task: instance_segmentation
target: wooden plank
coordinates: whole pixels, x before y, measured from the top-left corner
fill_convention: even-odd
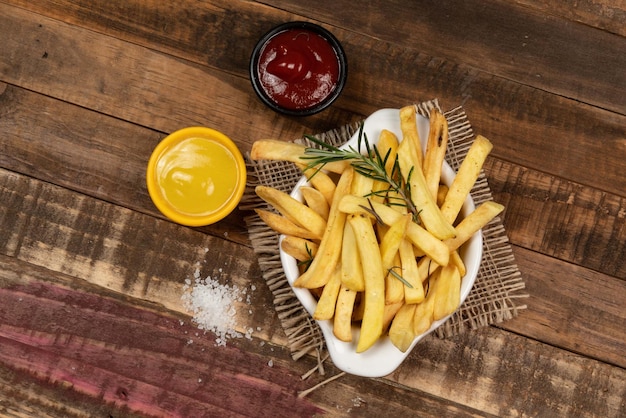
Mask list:
[[[626,326],[626,281],[571,264],[552,260],[548,261],[545,255],[514,246],[514,253],[520,270],[524,278],[527,292],[531,296],[526,300],[527,308],[517,317],[498,326],[527,337],[626,369]]]
[[[254,140],[264,137],[291,139],[306,133],[314,133],[340,126],[381,107],[397,107],[402,104],[438,97],[445,109],[463,103],[476,131],[490,138],[495,143],[494,156],[507,160],[515,160],[528,167],[619,194],[626,190],[626,178],[620,175],[626,151],[620,144],[626,133],[626,116],[591,107],[460,64],[420,52],[407,46],[381,42],[368,36],[336,30],[351,58],[352,68],[350,80],[342,97],[334,108],[316,118],[292,119],[278,117],[257,103],[247,80],[194,66],[148,50],[64,25],[24,11],[6,8],[2,34],[12,55],[20,58],[20,64],[9,63],[3,77],[6,81],[89,107],[165,132],[192,123],[204,123],[222,130],[233,137],[245,152]],[[126,94],[135,84],[155,98],[174,97],[166,102],[138,103],[137,96]],[[124,78],[112,84],[105,95],[100,91],[101,81],[111,78],[109,61],[116,62],[117,76]],[[71,62],[77,60],[91,63],[91,76],[76,72]],[[247,56],[237,55],[224,67],[238,66],[244,69]],[[250,109],[248,120],[235,118],[236,109]],[[253,26],[250,33],[240,35],[245,44],[260,27]],[[263,8],[256,11],[269,18],[274,15]],[[373,80],[366,75],[372,73],[386,74]],[[82,81],[68,85],[67,80],[77,78]],[[43,52],[49,52],[45,61],[41,57]],[[45,68],[55,68],[55,76]],[[124,61],[116,56],[133,57]],[[555,162],[546,167],[546,159]],[[25,43],[23,39],[40,39]],[[134,40],[136,35],[127,35]]]
[[[18,174],[0,170],[0,254],[15,257],[28,263],[75,277],[103,288],[140,300],[146,300],[164,307],[171,311],[188,314],[181,299],[184,293],[185,281],[209,276],[225,284],[235,285],[250,292],[252,308],[246,300],[236,303],[238,331],[244,333],[252,327],[258,335],[282,344],[286,340],[273,309],[271,293],[261,277],[254,253],[249,247],[231,242],[145,215]],[[252,284],[257,289],[252,292]]]
[[[216,347],[211,338],[180,322],[181,317],[162,310],[158,306],[139,302],[109,291],[98,289],[80,279],[41,268],[13,258],[0,255],[0,298],[3,308],[0,324],[0,395],[11,395],[0,406],[0,410],[28,416],[38,415],[36,411],[45,411],[52,416],[114,416],[134,414],[162,416],[205,416],[218,413],[222,416],[318,416],[329,412],[333,417],[354,415],[376,417],[388,412],[396,416],[414,413],[448,416],[486,416],[479,411],[380,379],[374,380],[348,376],[327,386],[334,396],[317,396],[316,392],[304,398],[298,398],[297,393],[312,387],[326,378],[315,374],[305,381],[300,376],[315,364],[314,358],[306,357],[297,362],[291,360],[286,349],[257,339],[234,341],[223,347]],[[327,375],[335,375],[339,371],[327,364]]]
[[[490,186],[495,200],[506,206],[504,221],[508,236],[517,245],[533,250],[626,280],[626,198],[617,194],[609,193],[515,165],[505,161],[489,158],[485,164],[485,170],[488,174]]]
[[[0,3],[0,36],[4,39],[3,47],[7,53],[0,56],[1,81],[16,85],[161,132],[169,133],[182,127],[200,125],[213,127],[230,137],[246,152],[253,140],[263,137],[275,137],[281,134],[290,139],[299,138],[305,133],[324,131],[338,126],[336,120],[349,121],[349,115],[336,108],[330,116],[293,119],[282,118],[262,104],[255,96],[248,79],[198,65],[130,43],[6,5]],[[248,116],[242,119],[240,111]]]
[[[71,275],[96,285],[131,297],[156,303],[174,312],[186,313],[181,300],[185,279],[193,279],[196,269],[201,277],[210,275],[243,288],[255,285],[254,308],[241,304],[237,309],[237,320],[240,332],[252,327],[258,336],[281,344],[286,341],[272,307],[271,296],[261,278],[251,249],[143,215],[45,183],[9,172],[0,171],[0,238],[0,253],[55,271]],[[622,327],[623,313],[618,307],[626,304],[625,282],[563,262],[550,269],[555,264],[544,262],[548,256],[518,249],[520,270],[533,290],[528,315],[517,321],[513,329],[532,338],[624,367],[623,353],[626,339]],[[574,317],[577,325],[561,330]],[[555,286],[563,277],[567,278],[567,286]],[[541,229],[537,225],[523,228],[523,230]],[[542,213],[540,206],[532,213]],[[580,299],[588,294],[590,299]]]
[[[106,116],[100,113],[0,83],[0,128],[3,134],[0,140],[0,167],[15,171],[144,213],[164,218],[152,203],[146,188],[145,172],[150,153],[165,134]],[[249,243],[241,211],[236,210],[222,221],[209,227],[199,228],[216,236],[223,236],[227,230],[228,239],[241,243]]]
[[[32,266],[9,257],[0,256],[1,278],[0,298],[3,309],[0,331],[0,362],[18,373],[27,373],[44,384],[99,399],[108,405],[154,416],[203,416],[210,413],[219,413],[225,416],[251,416],[272,402],[272,416],[312,416],[321,410],[308,401],[297,396],[298,391],[304,389],[304,383],[298,374],[282,365],[287,354],[282,348],[282,360],[269,365],[267,353],[255,353],[238,347],[237,342],[218,347],[212,339],[199,336],[193,326],[181,325],[180,318],[170,317],[124,303],[124,299],[107,292],[100,294],[88,288],[87,292],[80,288],[80,280]]]
[[[463,63],[503,78],[512,80],[605,109],[624,114],[626,107],[626,57],[623,53],[625,41],[623,37],[598,30],[522,6],[498,0],[465,2],[439,1],[427,7],[396,0],[360,8],[351,7],[350,1],[323,0],[317,3],[318,18],[326,23],[368,35],[456,63]],[[279,9],[305,15],[309,12],[309,6],[295,0],[278,0],[265,2]],[[385,19],[370,19],[375,14],[385,15]]]
[[[44,417],[57,418],[79,418],[91,416],[140,418],[142,416],[131,412],[128,408],[119,408],[112,405],[103,404],[100,400],[80,394],[61,384],[55,384],[43,381],[22,372],[0,363],[0,396],[2,400],[0,404],[0,414],[6,417],[19,418]]]
[[[617,79],[608,77],[624,77],[619,70],[624,67],[619,38],[588,28],[594,26],[622,36],[626,35],[622,22],[626,19],[626,8],[609,1],[571,1],[554,3],[540,0],[518,0],[519,7],[508,2],[442,2],[424,7],[416,3],[408,11],[404,3],[396,1],[361,8],[345,7],[337,3],[318,8],[317,13],[321,20],[347,30],[370,34],[377,38],[403,44],[437,57],[445,57],[459,63],[459,56],[467,57],[461,50],[470,46],[487,52],[477,53],[472,67],[484,68],[488,57],[488,72],[512,79],[526,79],[528,84],[547,90],[556,86],[576,94],[562,94],[568,97],[575,97],[590,95],[605,104],[618,105],[617,109],[624,110],[623,92],[616,91]],[[270,3],[275,9],[267,19],[251,19],[252,14],[259,15],[258,6],[244,2],[215,2],[208,4],[193,0],[182,1],[177,8],[157,2],[92,2],[88,4],[46,1],[34,3],[23,0],[12,0],[7,2],[61,20],[88,27],[122,38],[160,46],[170,52],[200,63],[208,62],[229,71],[240,72],[245,69],[252,45],[264,31],[281,20],[293,20],[298,18],[283,11],[291,11],[296,14],[307,14],[309,7],[299,2],[279,0]],[[229,43],[218,33],[234,31],[243,37],[243,42]],[[387,17],[376,27],[368,15],[383,14]],[[600,74],[597,70],[596,62],[602,62],[608,68]],[[546,72],[541,68],[558,68],[564,71]],[[569,42],[572,38],[586,40],[583,44]],[[181,15],[181,10],[194,10],[192,14]],[[551,73],[560,75],[558,79],[549,79]],[[575,86],[568,83],[568,78],[575,79]],[[604,85],[596,92],[598,82]],[[596,45],[604,45],[600,52]],[[592,87],[588,80],[595,80]]]
[[[469,405],[485,413],[500,416],[532,416],[621,417],[626,407],[626,370],[565,351],[490,327],[486,327],[479,330],[468,332],[447,340],[443,340],[430,336],[419,344],[402,366],[390,378],[400,383],[458,403]]]
[[[27,399],[36,405],[45,401],[36,387],[60,402],[70,399],[75,408],[111,409],[152,414],[178,413],[187,416],[220,408],[227,413],[244,415],[256,408],[265,409],[274,416],[300,410],[299,416],[309,416],[316,406],[338,415],[380,416],[385,411],[396,414],[418,413],[441,416],[543,416],[555,414],[587,416],[600,412],[607,417],[618,417],[626,401],[626,375],[623,369],[585,358],[494,328],[472,331],[448,340],[427,337],[397,371],[386,379],[367,379],[345,376],[314,391],[305,399],[297,399],[297,391],[310,387],[322,377],[303,382],[299,376],[315,362],[309,357],[293,363],[285,349],[254,340],[238,340],[223,347],[216,347],[211,338],[194,335],[194,328],[180,323],[180,319],[155,305],[143,304],[107,290],[94,291],[93,286],[83,280],[41,268],[2,254],[0,258],[0,298],[3,308],[0,326],[2,376],[21,382],[30,381],[32,385],[0,386],[0,393],[12,392],[20,399]],[[60,409],[63,405],[48,400],[48,406]],[[326,366],[330,377],[338,372],[330,365]],[[89,398],[102,400],[95,404]]]
[[[626,37],[626,26],[622,23],[626,21],[626,4],[624,1],[602,0],[569,0],[556,2],[548,0],[516,0],[516,3],[530,7],[545,13],[553,15],[587,25]]]

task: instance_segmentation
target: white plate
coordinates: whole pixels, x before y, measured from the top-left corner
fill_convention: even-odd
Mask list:
[[[338,340],[334,335],[332,329],[332,320],[317,321],[325,338],[327,347],[334,364],[340,369],[350,374],[368,377],[379,377],[387,375],[394,371],[405,359],[419,341],[444,323],[450,317],[446,317],[433,323],[428,331],[416,337],[408,350],[404,353],[395,347],[387,336],[383,337],[369,349],[362,353],[357,353],[356,349],[359,333],[358,327],[353,326],[353,342],[348,343]],[[462,278],[461,289],[461,304],[470,292],[478,273],[482,256],[482,235],[479,230],[461,249],[461,255],[466,265],[466,275]],[[396,134],[398,138],[402,138],[399,116],[399,109],[380,109],[367,118],[364,123],[364,130],[371,145],[378,142],[379,135],[383,128]],[[292,285],[299,275],[297,260],[280,250],[280,254],[283,267],[288,281]],[[294,292],[309,314],[313,315],[317,302],[308,289],[292,287]],[[418,129],[424,150],[429,129],[429,120],[418,115],[417,120]],[[444,162],[441,179],[443,183],[450,185],[454,178],[455,174],[451,167]],[[469,196],[461,209],[461,216],[466,216],[474,210],[475,206],[472,200]],[[299,188],[308,184],[304,176],[296,185],[291,195],[298,200],[303,201]],[[351,146],[357,150],[358,144],[358,131],[343,147]]]

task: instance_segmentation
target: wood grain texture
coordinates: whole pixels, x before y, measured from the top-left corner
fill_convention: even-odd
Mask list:
[[[623,354],[626,349],[626,339],[624,333],[624,325],[626,321],[626,281],[564,262],[549,262],[548,256],[516,247],[514,252],[520,269],[525,279],[526,288],[530,295],[527,301],[528,308],[522,315],[499,326],[506,329],[555,346],[626,369],[626,360]]]
[[[239,305],[240,332],[245,332],[249,327],[262,329],[266,338],[277,337],[276,343],[285,342],[285,335],[279,332],[280,326],[272,310],[270,293],[261,279],[252,249],[186,228],[179,228],[173,224],[27,177],[0,170],[0,194],[2,203],[0,214],[0,253],[54,271],[70,275],[103,288],[134,298],[151,302],[182,314],[188,314],[181,299],[186,279],[193,280],[196,274],[202,278],[209,276],[220,279],[225,283],[249,290],[252,284],[261,290],[252,294],[252,300],[261,310],[251,310],[244,301]],[[254,319],[254,325],[246,324]]]
[[[342,42],[350,59],[350,77],[342,97],[323,119],[281,119],[263,107],[253,94],[247,77],[248,54],[237,53],[219,60],[219,66],[234,76],[224,84],[213,65],[194,65],[166,57],[140,47],[127,48],[123,42],[67,27],[51,20],[43,27],[28,28],[29,14],[7,8],[6,39],[13,40],[14,54],[24,61],[9,72],[11,82],[27,78],[26,87],[52,95],[51,86],[60,85],[68,78],[81,79],[77,86],[63,86],[59,97],[162,132],[168,132],[189,124],[204,123],[222,130],[241,143],[245,151],[255,139],[269,137],[290,140],[307,133],[322,132],[355,120],[354,112],[364,116],[381,107],[393,107],[438,97],[445,109],[463,104],[476,131],[490,138],[496,146],[493,155],[506,160],[514,160],[527,167],[622,195],[626,189],[626,179],[619,174],[626,156],[626,117],[623,110],[617,113],[547,92],[544,86],[515,82],[487,67],[461,64],[446,56],[442,48],[425,47],[413,39],[397,43],[406,37],[394,36],[394,41],[382,42],[366,35],[337,28],[335,32]],[[197,13],[190,15],[188,24],[202,31],[207,26],[196,16],[218,13],[213,19],[221,22],[233,14],[238,5],[229,3],[223,11],[202,9],[201,5],[193,4]],[[124,19],[115,25],[114,35],[136,38],[146,47],[159,48],[152,38],[158,34],[133,31]],[[20,73],[20,68],[41,68],[42,64],[32,65],[32,60],[42,61],[43,49],[48,51],[48,60],[55,61],[56,72],[42,71],[29,74]],[[134,16],[147,19],[145,29],[156,18],[166,19],[166,15],[155,5]],[[241,39],[251,47],[266,28],[257,21]],[[185,33],[180,30],[170,35],[181,51],[190,49]],[[77,74],[72,62],[76,55],[91,66],[90,74]],[[625,98],[618,86],[626,84],[608,76],[606,88]],[[111,62],[123,78],[107,81]],[[246,4],[241,13],[267,13],[267,8],[256,9]],[[297,16],[267,14],[267,26],[271,26],[272,17],[286,19]],[[240,109],[250,109],[245,119],[232,117]],[[358,14],[344,20],[357,27]],[[142,92],[134,92],[123,84],[141,86]],[[432,28],[432,34],[421,36],[426,39],[441,33],[440,29]],[[223,53],[219,45],[211,46],[211,54]],[[559,165],[545,165],[545,159],[559,160]],[[145,95],[153,98],[149,104],[138,102]],[[189,59],[190,52],[178,52],[178,56]],[[620,50],[621,42],[617,39],[611,45]],[[371,73],[383,73],[384,77],[370,78]],[[387,13],[401,13],[390,5]],[[118,9],[111,7],[103,12],[113,13]],[[87,26],[93,22],[87,17],[83,25]],[[99,22],[101,31],[110,31]],[[72,49],[74,58],[65,56]],[[27,53],[19,54],[25,47],[30,49]],[[517,68],[525,67],[524,63],[516,63]],[[19,26],[11,22],[25,20]],[[196,50],[196,55],[206,52]]]
[[[622,23],[626,18],[626,2],[623,0],[611,1],[613,0],[586,0],[582,1],[574,0],[555,2],[547,0],[516,0],[517,3],[536,9],[542,12],[577,22],[623,36],[626,36],[626,28]]]
[[[20,364],[12,363],[12,369],[26,369],[50,385],[72,390],[80,401],[80,394],[100,397],[116,408],[125,407],[151,415],[173,414],[189,416],[208,410],[215,414],[222,407],[226,416],[250,416],[255,400],[247,405],[232,405],[221,391],[234,384],[250,396],[268,396],[266,391],[276,391],[278,382],[287,385],[290,373],[281,368],[290,361],[276,359],[271,368],[264,357],[253,358],[236,348],[248,343],[215,348],[209,340],[194,336],[194,328],[180,324],[180,319],[161,315],[157,309],[139,309],[128,304],[128,298],[108,292],[95,295],[79,280],[2,256],[2,290],[0,296],[4,307],[11,313],[3,315],[1,330],[3,341],[2,359],[20,357]],[[391,378],[402,384],[449,399],[450,405],[443,409],[440,403],[430,406],[436,410],[466,416],[474,409],[499,416],[516,414],[541,415],[559,409],[570,415],[585,416],[591,411],[602,410],[604,416],[617,416],[623,399],[606,397],[606,393],[624,393],[624,375],[601,363],[560,352],[554,348],[493,329],[465,334],[448,342],[429,337]],[[374,416],[388,408],[398,412],[416,402],[400,389],[391,389],[397,396],[378,401],[370,380],[351,377],[339,386],[348,385],[358,390],[346,388],[341,407],[357,411],[364,410]],[[292,390],[304,387],[301,381],[296,386],[285,386],[272,402],[295,402]],[[243,362],[248,363],[247,374],[261,374],[260,380],[226,373]],[[177,404],[176,396],[185,396],[185,409],[171,411],[168,403]],[[554,405],[544,405],[539,401],[549,389]],[[314,399],[322,397],[326,390],[338,390],[335,386],[314,394]],[[576,401],[576,399],[596,399],[593,403]],[[158,384],[165,378],[167,385]]]
[[[199,124],[214,127],[241,144],[243,152],[248,150],[253,141],[261,137],[283,136],[294,139],[311,132],[310,126],[317,126],[317,131],[324,131],[336,127],[339,120],[347,120],[351,117],[337,109],[337,119],[317,116],[305,119],[282,119],[262,104],[252,93],[251,81],[244,77],[186,61],[109,36],[103,36],[89,29],[68,25],[55,20],[0,3],[2,11],[1,28],[7,31],[3,36],[7,53],[1,56],[5,82],[12,83],[84,107],[162,132],[168,133],[182,127]],[[302,123],[309,124],[309,129],[303,128]],[[255,42],[248,44],[250,51]],[[238,116],[245,110],[245,117]]]
[[[481,411],[500,416],[621,416],[626,406],[625,370],[599,362],[595,362],[567,351],[557,351],[551,346],[511,334],[505,335],[490,326],[480,330],[463,334],[450,340],[441,340],[430,337],[411,354],[411,359],[393,374],[392,379],[404,384],[462,404],[470,404]]]
[[[176,1],[0,0],[0,415],[25,417],[140,416],[523,416],[622,417],[626,412],[626,286],[626,178],[623,174],[626,160],[626,5],[623,0],[416,2],[334,2],[191,0]],[[475,131],[488,137],[496,145],[484,168],[496,201],[505,203],[504,223],[529,295],[526,308],[518,318],[449,339],[426,338],[394,374],[377,380],[345,375],[299,399],[298,393],[340,372],[327,361],[325,376],[300,377],[317,365],[313,356],[294,361],[246,233],[242,210],[213,226],[189,229],[165,220],[153,207],[145,188],[145,164],[154,146],[168,133],[187,125],[207,125],[227,133],[244,152],[259,138],[293,139],[351,123],[382,107],[396,107],[437,97],[445,110],[462,105]],[[254,97],[248,78],[249,53],[260,36],[277,23],[299,19],[312,20],[332,30],[349,54],[349,81],[340,99],[327,111],[309,118],[286,118],[267,109]],[[226,347],[216,347],[214,334],[200,332],[181,300],[186,282],[196,275],[253,290],[250,303],[237,303],[237,329],[253,329],[252,338],[230,339]]]
[[[5,133],[0,143],[0,166],[104,200],[138,211],[163,218],[152,202],[147,191],[145,173],[148,160],[152,151],[165,134],[117,119],[107,117],[102,114],[5,84],[0,96],[0,125]],[[242,243],[249,242],[240,211],[235,211],[220,224],[209,227],[199,228],[221,237],[227,230],[229,239]],[[26,128],[31,124],[37,128],[31,129]],[[64,161],[60,170],[59,161]]]
[[[254,416],[268,401],[276,404],[276,411],[284,411],[284,416],[311,416],[320,410],[305,400],[297,397],[297,391],[304,386],[299,376],[281,366],[279,361],[269,366],[266,357],[236,348],[236,343],[223,347],[216,347],[212,340],[194,336],[197,332],[193,326],[182,325],[179,318],[165,316],[128,304],[129,299],[104,292],[86,292],[75,279],[0,255],[2,270],[0,296],[5,311],[0,328],[2,344],[0,360],[17,371],[24,370],[50,385],[71,390],[79,395],[100,398],[105,404],[118,408],[124,407],[149,416],[202,416],[208,414],[227,416]],[[246,403],[228,394],[232,386],[246,394]],[[246,364],[245,372],[238,367]]]
[[[172,312],[185,313],[180,301],[183,277],[190,277],[199,262],[203,272],[215,272],[222,268],[230,273],[222,278],[244,287],[248,282],[246,267],[241,263],[246,257],[235,260],[226,255],[238,253],[241,258],[241,250],[227,250],[222,243],[219,253],[226,257],[215,256],[211,251],[205,255],[204,248],[211,248],[211,241],[216,239],[198,233],[181,231],[173,227],[166,232],[167,222],[155,220],[149,221],[165,224],[158,227],[167,239],[166,243],[155,240],[152,232],[156,227],[144,222],[132,212],[106,203],[75,195],[60,188],[23,177],[19,186],[17,176],[4,173],[4,196],[12,196],[2,201],[19,210],[20,234],[1,243],[7,254],[21,260],[18,265],[36,265],[48,271],[57,271],[64,277],[72,277],[100,288],[112,290],[120,297],[150,301],[157,307],[162,306]],[[512,329],[529,336],[620,365],[623,348],[623,330],[618,325],[623,319],[623,313],[616,307],[624,305],[610,296],[623,294],[623,282],[612,290],[607,288],[606,299],[612,301],[612,305],[599,304],[596,308],[594,299],[582,303],[577,298],[577,291],[591,291],[592,287],[585,285],[584,277],[572,276],[569,281],[571,287],[555,286],[553,271],[537,272],[534,264],[522,264],[522,270],[531,282],[544,287],[535,294],[548,297],[529,300],[531,320],[525,314]],[[274,315],[269,318],[265,310],[258,311],[257,307],[264,306],[271,310],[269,296],[255,293],[253,315],[249,315],[245,306],[239,320],[242,328],[262,328],[253,334],[276,343],[284,343],[284,336],[270,332],[281,329]],[[87,293],[76,298],[76,303],[84,303],[99,312],[104,311],[98,306],[101,296],[89,297]],[[573,320],[578,322],[577,328],[562,330],[558,339],[545,330],[561,330],[567,322]],[[487,411],[497,415],[503,411],[485,409],[485,405],[468,402],[465,407]],[[45,310],[41,315],[43,321],[60,314]],[[9,215],[4,217],[3,230],[10,230],[9,220],[17,220]],[[131,341],[120,334],[117,346],[125,346]],[[145,264],[148,248],[155,248],[149,264]],[[411,387],[431,393],[432,387],[424,388],[408,382]],[[41,285],[41,291],[54,292],[55,287]],[[22,189],[22,204],[17,204],[18,194],[14,191]],[[478,375],[489,373],[488,368],[472,372]],[[571,301],[554,306],[553,301],[566,299]],[[599,339],[589,338],[590,332],[599,332]],[[107,250],[96,252],[92,249],[102,247],[105,242]],[[93,222],[98,222],[107,228],[93,228]],[[88,231],[100,230],[101,235],[88,235]],[[617,338],[613,341],[602,336],[614,334]],[[89,222],[77,221],[88,214]],[[21,314],[14,321],[19,322],[28,309]],[[92,201],[77,205],[75,200]],[[71,238],[85,236],[81,242]],[[448,381],[455,387],[463,383]],[[19,338],[14,332],[6,337]],[[54,322],[61,323],[68,321],[59,318]],[[534,400],[529,405],[539,408]],[[36,202],[48,202],[41,207]],[[581,306],[588,306],[587,310],[581,311]],[[6,265],[2,271],[11,271]],[[111,250],[120,247],[121,252]],[[437,374],[446,371],[438,369]],[[257,282],[258,288],[264,284]]]
[[[350,7],[349,1],[318,1],[321,21],[368,35],[456,63],[463,61],[473,67],[507,79],[514,79],[521,83],[565,97],[574,97],[586,103],[623,114],[626,108],[626,76],[623,70],[626,66],[626,59],[621,48],[622,37],[599,30],[595,31],[562,17],[543,13],[508,2],[495,0],[462,2],[438,1],[436,5],[426,1],[408,3],[394,0],[383,3],[373,3],[361,8]],[[307,9],[302,3],[292,0],[269,1],[273,6],[298,14],[302,13]],[[375,15],[384,15],[385,19],[371,19]],[[570,39],[578,39],[575,44]],[[407,8],[413,9],[410,14]]]
[[[505,226],[512,241],[518,245],[626,280],[626,201],[624,197],[570,182],[554,176],[510,164],[501,160],[489,159],[485,165],[485,170],[489,173],[490,185],[496,200],[506,205],[506,212],[524,214],[513,219],[504,216]]]

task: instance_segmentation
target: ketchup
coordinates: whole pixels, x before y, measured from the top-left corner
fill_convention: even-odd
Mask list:
[[[295,110],[309,109],[323,102],[337,87],[340,71],[340,62],[336,51],[325,38],[310,30],[299,28],[293,28],[277,33],[262,46],[257,66],[260,84],[267,95],[278,105],[286,109]]]

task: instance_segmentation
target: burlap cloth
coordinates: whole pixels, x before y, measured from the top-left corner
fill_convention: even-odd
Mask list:
[[[501,218],[497,217],[483,228],[483,258],[477,278],[471,292],[462,306],[445,324],[436,330],[435,335],[441,338],[446,338],[469,329],[474,329],[510,319],[518,315],[518,311],[527,307],[518,301],[526,297],[524,281],[517,267]],[[284,330],[289,340],[292,357],[297,359],[310,352],[320,353],[324,348],[323,336],[318,326],[302,306],[292,290],[284,274],[279,255],[278,234],[268,227],[255,214],[245,218],[253,248],[258,257],[263,276],[274,296],[274,305]],[[272,209],[254,194],[254,187],[259,184],[273,187],[289,193],[303,174],[293,163],[266,161],[252,161],[247,157],[249,178],[248,187],[241,204],[241,208],[249,210],[256,208]],[[443,113],[449,124],[449,141],[446,159],[456,173],[475,136],[463,108],[459,107]],[[319,139],[337,146],[346,142],[359,127],[359,123],[316,135]],[[481,173],[471,193],[476,205],[493,198],[485,174]],[[428,117],[431,109],[436,108],[441,111],[437,99],[415,105],[419,114]],[[295,140],[310,145],[305,139]]]

